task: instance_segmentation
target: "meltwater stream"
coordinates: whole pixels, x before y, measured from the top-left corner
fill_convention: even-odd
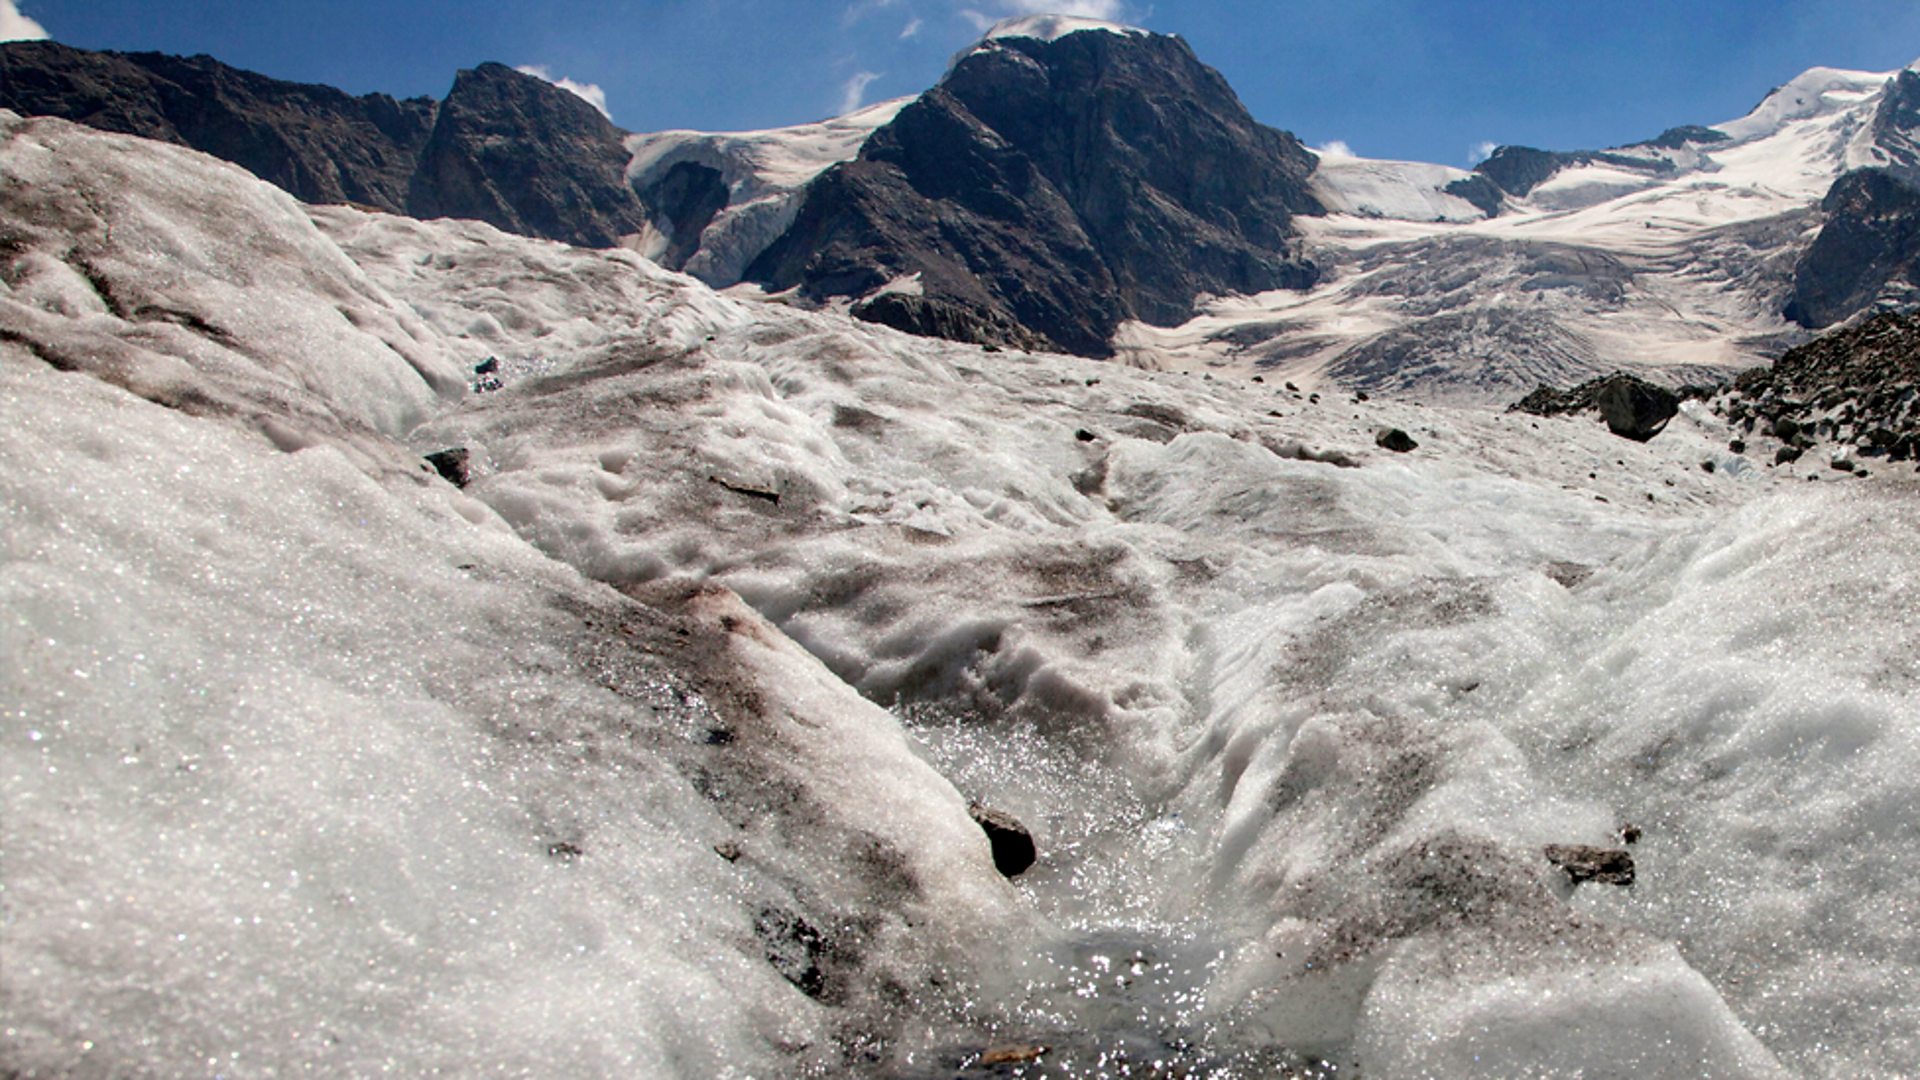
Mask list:
[[[1028,725],[933,705],[908,705],[895,710],[927,758],[966,795],[1013,814],[1036,834],[1038,861],[1014,882],[1050,930],[1037,946],[982,965],[981,979],[952,1013],[910,1037],[887,1075],[905,1080],[988,1077],[1083,1078],[1317,1077],[1339,1075],[1336,1065],[1237,1037],[1208,1004],[1207,989],[1226,957],[1235,932],[1202,900],[1208,832],[1157,802],[1121,770],[1076,739],[1052,740]]]

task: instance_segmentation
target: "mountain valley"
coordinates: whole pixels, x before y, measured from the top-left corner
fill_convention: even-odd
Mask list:
[[[1259,123],[1181,39],[1049,15],[1001,22],[924,94],[797,129],[624,133],[577,95],[496,63],[461,72],[444,101],[346,96],[189,58],[0,46],[0,1076],[334,1074],[727,1077],[1900,1077],[1920,1066],[1914,878],[1920,873],[1919,330],[1914,314],[1920,74],[1810,70],[1739,119],[1600,151],[1499,150],[1474,170],[1338,156]]]

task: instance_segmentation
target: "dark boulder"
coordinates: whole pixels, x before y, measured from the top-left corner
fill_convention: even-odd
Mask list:
[[[1419,444],[1403,430],[1398,428],[1381,429],[1376,435],[1375,442],[1378,447],[1397,453],[1407,453],[1417,448]]]
[[[442,477],[457,487],[464,488],[470,481],[470,451],[465,448],[452,448],[425,455],[425,460]]]
[[[1635,865],[1631,854],[1624,849],[1595,847],[1584,845],[1548,845],[1543,849],[1546,858],[1565,873],[1571,882],[1576,885],[1586,882],[1623,886],[1634,884]]]
[[[1678,412],[1679,398],[1674,392],[1629,375],[1617,374],[1604,379],[1594,396],[1595,404],[1612,433],[1621,437],[1644,442],[1657,435]]]
[[[1030,831],[1020,822],[1010,815],[975,802],[969,805],[969,814],[986,834],[989,840],[996,868],[1007,878],[1016,877],[1032,866],[1037,857],[1037,849]]]
[[[1589,411],[1597,412],[1615,435],[1643,442],[1658,434],[1678,411],[1681,394],[1623,372],[1618,372],[1586,382],[1566,392],[1544,385],[1509,407],[1508,411],[1553,416]]]

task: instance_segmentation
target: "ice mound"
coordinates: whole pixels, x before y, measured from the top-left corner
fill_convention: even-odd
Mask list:
[[[1727,428],[1695,408],[1648,444],[1623,442],[1592,421],[1429,408],[916,339],[833,315],[726,297],[638,258],[333,207],[303,211],[223,165],[130,140],[8,120],[8,270],[0,296],[0,512],[6,963],[0,965],[0,1063],[30,1073],[325,1069],[681,1076],[965,1073],[993,1050],[1055,1044],[1061,1062],[1372,1075],[1901,1075],[1920,1053],[1907,989],[1920,945],[1903,895],[1920,861],[1913,833],[1912,493],[1891,482],[1808,483],[1792,471],[1725,467]],[[1012,885],[995,873],[968,799],[1014,813],[1039,838],[1040,859]],[[1571,883],[1547,845],[1620,845],[1633,825],[1634,887]],[[417,455],[458,445],[472,454],[464,492],[423,473]],[[53,146],[119,178],[110,192],[60,170]],[[465,371],[492,356],[500,386],[467,393]],[[1382,425],[1414,435],[1411,455],[1373,449]]]
[[[372,429],[396,384],[435,398],[398,360],[335,330],[332,351],[274,353],[290,326],[325,326],[348,291],[371,311],[382,297],[291,203],[203,158],[96,134],[61,156],[122,161],[106,222],[143,242],[124,253],[100,236],[87,258],[150,307],[205,312],[227,330],[215,349],[184,348],[174,331],[80,305],[60,315],[8,295],[1,302],[0,524],[7,539],[0,571],[0,691],[8,716],[0,751],[6,921],[0,979],[0,1063],[25,1075],[270,1074],[284,1071],[719,1076],[834,1069],[871,1052],[902,1021],[887,988],[960,980],[988,941],[1019,940],[1025,922],[958,793],[916,756],[893,717],[858,696],[722,588],[669,586],[629,598],[539,554],[482,504],[400,465],[405,451]],[[45,214],[72,213],[91,191],[7,185],[9,224],[26,237],[8,257],[53,269],[73,244]],[[264,409],[313,428],[302,441],[265,438],[256,422]],[[38,168],[36,135],[16,130],[6,167]],[[236,199],[174,201],[231,183]],[[115,366],[91,366],[105,342]]]
[[[5,297],[9,322],[32,328],[37,338],[58,338],[48,362],[95,372],[152,399],[204,410],[250,413],[286,424],[328,423],[397,437],[433,411],[441,397],[463,389],[461,376],[412,312],[372,286],[363,273],[317,230],[296,201],[236,169],[215,169],[191,150],[136,140],[102,138],[95,132],[53,119],[27,121],[0,111],[0,136],[8,149],[0,163],[0,200],[20,254]]]

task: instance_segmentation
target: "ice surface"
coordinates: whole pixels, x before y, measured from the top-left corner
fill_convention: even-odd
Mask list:
[[[50,121],[9,121],[0,208],[18,236],[0,283],[0,707],[1,1065],[27,1073],[433,1072],[556,1075],[981,1075],[989,1048],[1048,1044],[1059,1076],[1162,1065],[1200,1075],[1905,1076],[1920,1059],[1913,904],[1919,708],[1912,482],[1747,463],[1710,409],[1689,408],[1650,444],[1616,440],[1600,424],[1351,396],[945,343],[714,291],[628,252],[575,250],[474,225],[294,206],[227,165]],[[1606,305],[1612,268],[1496,247],[1484,265],[1561,303]],[[1571,887],[1541,848],[1610,842],[1630,822],[1641,829],[1634,888]],[[1011,886],[997,877],[966,800],[1010,810],[1036,832],[1041,861]],[[1418,291],[1384,259],[1340,279],[1359,321]],[[422,473],[416,455],[458,444],[474,454],[464,493]],[[113,309],[98,283],[225,331]],[[465,367],[496,356],[502,388],[459,393]],[[376,330],[317,333],[345,305]],[[1374,447],[1389,425],[1420,441],[1408,456]]]

